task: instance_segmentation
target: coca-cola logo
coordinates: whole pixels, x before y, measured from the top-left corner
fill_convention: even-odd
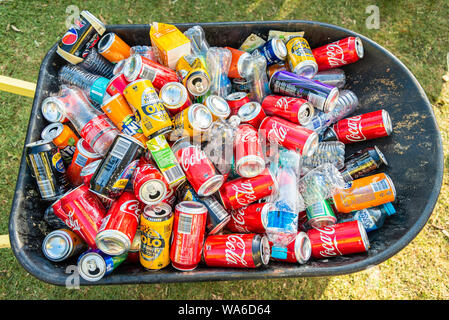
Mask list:
[[[235,192],[235,198],[238,203],[243,206],[244,206],[257,200],[257,195],[256,197],[255,192],[251,183],[252,182],[244,182],[239,185],[241,186],[235,185],[234,184],[232,188]]]
[[[324,227],[316,230],[320,232],[320,236],[321,244],[323,250],[319,252],[322,257],[333,257],[338,255],[342,255],[338,248],[338,244],[335,235],[335,229],[330,226],[326,226]]]
[[[240,236],[236,235],[229,235],[226,242],[225,258],[228,265],[240,265],[247,266],[247,263],[244,258],[246,254],[245,246],[245,242]]]
[[[289,107],[289,103],[293,101],[293,99],[289,99],[285,97],[281,97],[283,98],[278,99],[275,104],[275,108],[277,108],[285,111],[286,112],[287,112]]]
[[[347,64],[347,63],[344,59],[344,52],[343,50],[338,43],[332,43],[328,45],[327,44],[326,50],[327,48],[327,53],[328,61],[330,66],[339,66]]]
[[[269,131],[268,135],[269,139],[274,141],[275,142],[281,143],[284,142],[284,141],[289,129],[282,126],[280,126],[278,127],[276,122],[275,121],[272,125],[272,127]]]
[[[250,130],[249,130],[240,135],[240,141],[243,142],[251,142],[255,143],[258,141],[258,137],[256,131]]]
[[[231,216],[234,222],[234,228],[240,232],[248,232],[247,228],[245,226],[245,215],[244,208],[242,208],[238,210],[232,212]]]
[[[347,120],[348,132],[349,134],[346,135],[346,139],[353,142],[362,141],[366,140],[366,138],[363,134],[362,132],[361,119],[361,115],[357,116],[345,119]]]
[[[120,211],[125,213],[130,214],[135,217],[138,223],[139,221],[139,212],[140,214],[139,201],[137,200],[131,200],[124,202],[120,207]]]
[[[181,160],[181,164],[184,170],[186,171],[192,166],[199,164],[203,162],[203,160],[207,158],[206,154],[199,148],[194,146],[193,146],[182,149]]]

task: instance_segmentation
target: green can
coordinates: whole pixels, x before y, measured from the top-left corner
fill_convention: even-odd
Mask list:
[[[331,205],[327,200],[323,200],[312,205],[306,208],[306,212],[308,220],[308,225],[313,228],[320,228],[324,226],[331,225],[336,223],[337,219]]]
[[[157,166],[166,179],[168,184],[172,187],[174,187],[185,181],[186,178],[184,173],[166,139],[164,135],[162,134],[147,141],[147,147],[150,153],[152,158],[156,163]]]

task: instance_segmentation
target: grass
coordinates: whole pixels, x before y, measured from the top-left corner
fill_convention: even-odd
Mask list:
[[[187,22],[302,19],[326,22],[350,29],[369,37],[395,54],[415,75],[431,101],[440,127],[444,145],[445,157],[449,155],[449,130],[445,126],[449,119],[449,84],[441,81],[447,67],[446,58],[449,45],[447,34],[448,29],[449,3],[443,0],[435,1],[336,1],[318,0],[296,1],[292,0],[256,1],[213,1],[209,0],[185,1],[53,1],[49,4],[42,1],[20,1],[2,0],[0,4],[0,74],[36,82],[40,63],[48,50],[61,36],[65,30],[66,8],[71,4],[88,10],[108,24],[148,23],[152,21],[175,22]],[[449,277],[449,239],[445,230],[449,230],[449,220],[446,214],[449,208],[448,164],[446,164],[442,191],[434,212],[428,223],[419,235],[404,249],[386,262],[365,271],[349,275],[325,278],[260,280],[248,281],[94,287],[84,287],[79,290],[70,290],[43,283],[27,273],[18,263],[10,249],[0,249],[0,299],[187,299],[425,299],[449,299]],[[0,92],[0,228],[0,234],[8,233],[8,218],[30,111],[32,99]],[[380,10],[380,29],[366,29],[365,21],[369,14],[365,12],[366,6],[376,4]]]

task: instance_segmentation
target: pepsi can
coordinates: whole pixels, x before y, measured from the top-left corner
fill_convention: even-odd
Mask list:
[[[81,12],[79,18],[75,19],[74,23],[63,36],[59,42],[57,49],[57,53],[64,59],[72,64],[77,64],[81,62],[86,58],[90,51],[96,44],[105,31],[106,29],[103,23],[89,12],[85,10]]]

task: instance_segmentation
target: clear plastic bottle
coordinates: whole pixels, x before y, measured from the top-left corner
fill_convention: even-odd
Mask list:
[[[369,232],[376,230],[382,227],[387,217],[397,213],[392,203],[387,203],[380,206],[364,209],[339,216],[338,222],[344,222],[358,220],[362,223],[366,231]]]
[[[114,76],[113,72],[114,68],[114,65],[98,53],[97,49],[94,46],[89,52],[86,58],[78,65],[87,71],[91,73],[99,75],[104,77],[110,79]]]
[[[229,70],[232,57],[231,53],[228,49],[217,47],[211,47],[207,52],[206,62],[208,71],[211,78],[211,85],[209,91],[210,95],[217,95],[225,98],[231,93],[232,85],[227,75]]]
[[[273,244],[271,254],[273,258],[280,259],[286,259],[287,253],[287,245],[294,240],[298,231],[298,218],[299,212],[305,210],[304,204],[298,190],[298,173],[300,169],[300,155],[293,151],[282,148],[279,153],[279,158],[277,168],[274,173],[276,182],[278,187],[275,197],[271,200],[274,205],[273,210],[268,212],[268,221],[266,231],[268,238]]]
[[[97,110],[93,106],[88,100],[83,91],[78,88],[63,85],[57,98],[61,100],[64,107],[63,113],[68,118],[82,138],[92,147],[92,149],[103,156],[105,156],[115,137],[119,134],[119,130],[114,126],[104,113]]]
[[[194,55],[200,56],[204,56],[205,57],[210,47],[206,39],[205,38],[205,33],[202,27],[198,25],[197,25],[187,29],[184,33],[184,35],[190,40],[192,53]]]
[[[221,174],[225,176],[229,175],[233,164],[233,150],[235,135],[235,133],[240,124],[241,120],[238,116],[235,115],[226,120],[218,120],[213,122],[207,133],[207,142],[203,149],[203,150]]]
[[[322,83],[337,87],[337,88],[342,89],[346,83],[346,77],[345,73],[343,69],[335,68],[336,69],[331,69],[319,72],[313,77],[313,79]]]
[[[304,200],[305,208],[327,199],[333,196],[339,189],[343,189],[345,186],[345,182],[343,176],[333,164],[325,163],[308,172],[305,176],[300,179],[298,185],[298,189]]]
[[[103,99],[107,96],[106,89],[109,83],[109,79],[98,75],[93,74],[79,67],[70,65],[70,66],[67,65],[62,67],[58,75],[58,79],[61,84],[76,86],[82,89],[86,95],[88,97],[94,102],[100,105],[103,103]]]
[[[154,47],[148,46],[134,46],[130,48],[130,56],[135,55],[133,54],[138,54],[147,58],[155,62],[158,62],[157,51]]]
[[[305,125],[305,127],[316,132],[321,135],[329,126],[338,121],[348,116],[354,112],[359,104],[358,98],[353,91],[347,90],[341,90],[335,108],[331,112],[327,113],[322,112],[318,110],[315,110],[315,115],[310,122]]]
[[[251,55],[251,59],[245,61],[249,66],[244,70],[248,70],[245,79],[249,80],[250,86],[250,92],[249,96],[252,101],[256,101],[261,103],[266,96],[270,94],[269,84],[267,74],[266,75],[267,62],[265,58],[259,54]]]
[[[330,141],[328,142],[320,142],[314,154],[310,157],[304,156],[302,166],[301,175],[305,175],[311,170],[323,164],[328,163],[332,164],[339,170],[344,169],[345,161],[345,144],[339,141]]]

